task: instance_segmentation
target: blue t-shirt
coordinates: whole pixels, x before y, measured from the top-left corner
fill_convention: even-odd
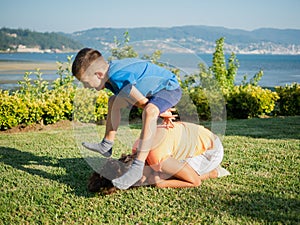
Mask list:
[[[108,75],[108,82],[106,82],[105,87],[111,90],[116,95],[120,93],[128,96],[132,87],[135,86],[143,95],[147,97],[152,95],[158,92],[163,89],[170,90],[174,90],[178,88],[179,84],[175,74],[168,70],[154,64],[150,62],[134,58],[126,58],[128,59],[117,60],[113,60],[110,64]]]

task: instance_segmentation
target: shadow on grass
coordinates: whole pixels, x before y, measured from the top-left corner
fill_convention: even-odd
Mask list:
[[[295,224],[300,224],[300,200],[296,199],[274,196],[270,194],[256,192],[250,193],[239,192],[235,192],[231,194],[231,199],[226,201],[222,200],[222,204],[221,204],[224,208],[223,210],[228,212],[237,217],[249,217],[259,221],[263,221],[264,223]]]
[[[231,136],[244,136],[256,138],[277,139],[300,139],[300,116],[294,116],[292,117],[265,118],[257,118],[241,120],[228,120],[226,127],[226,135]]]
[[[62,159],[44,156],[38,156],[33,154],[29,152],[24,152],[14,148],[0,146],[0,162],[11,166],[16,169],[26,172],[33,175],[37,175],[43,178],[49,179],[55,181],[66,184],[73,190],[76,195],[88,197],[93,195],[87,189],[87,181],[92,172],[90,167],[87,164],[84,159],[80,158],[62,158]],[[55,168],[53,173],[40,169],[33,168],[36,167],[41,167],[39,166],[49,167],[48,171],[49,170]],[[95,160],[99,160],[99,165],[104,165],[107,159],[103,158],[98,158]],[[59,168],[65,169],[65,173],[58,170]]]

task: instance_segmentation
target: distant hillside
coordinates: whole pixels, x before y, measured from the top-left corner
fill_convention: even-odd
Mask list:
[[[226,53],[247,54],[300,54],[300,30],[292,29],[277,29],[265,28],[249,31],[238,29],[230,29],[222,27],[200,26],[179,26],[166,28],[158,27],[136,28],[97,28],[75,32],[70,34],[49,32],[44,33],[21,29],[0,28],[0,51],[5,52],[69,52],[76,51],[84,46],[96,48],[102,51],[108,51],[114,42],[116,36],[119,40],[123,40],[123,33],[128,30],[130,37],[130,42],[137,44],[139,48],[146,51],[161,50],[164,52],[182,52],[183,47],[192,50],[197,53],[210,53],[214,52],[215,46],[215,41],[221,37],[225,37],[225,42],[224,49]],[[180,47],[171,48],[164,43],[172,43]]]
[[[28,29],[18,29],[0,28],[0,51],[25,52],[55,52],[77,50],[82,47],[82,44],[73,39],[69,38],[64,35],[56,33],[42,33],[28,30]]]
[[[85,46],[107,50],[113,42],[115,36],[122,41],[122,36],[125,31],[128,31],[132,42],[149,40],[166,41],[170,41],[200,53],[210,53],[214,51],[214,47],[215,41],[221,37],[225,37],[225,51],[243,54],[300,54],[300,30],[290,29],[272,29],[266,28],[249,31],[238,29],[229,29],[222,27],[198,26],[182,26],[178,27],[162,28],[157,27],[141,28],[96,28],[88,30],[75,32],[71,34],[64,34],[67,36],[81,43]]]

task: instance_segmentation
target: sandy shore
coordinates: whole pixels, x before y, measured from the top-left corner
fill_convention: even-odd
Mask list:
[[[0,89],[6,90],[9,89],[13,89],[17,87],[18,81],[23,80],[23,75],[24,77],[25,72],[35,72],[36,70],[37,69],[41,69],[40,70],[43,75],[43,79],[49,81],[56,79],[57,66],[56,62],[12,62],[0,61]]]
[[[33,71],[37,69],[38,67],[41,71],[46,70],[57,70],[57,64],[54,62],[36,62],[38,63],[32,62],[2,62],[4,61],[0,62],[0,73],[4,73],[6,74],[10,72],[8,71]]]

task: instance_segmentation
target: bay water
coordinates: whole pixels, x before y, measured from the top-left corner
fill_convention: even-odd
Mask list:
[[[243,79],[244,75],[247,75],[249,81],[261,68],[265,74],[259,82],[259,86],[267,87],[282,86],[294,83],[300,83],[300,55],[236,55],[240,65],[238,71],[236,78],[236,83],[239,84]],[[18,86],[17,82],[22,80],[25,72],[34,71],[37,66],[41,63],[46,64],[54,64],[58,61],[63,62],[67,62],[67,56],[74,55],[77,53],[10,53],[12,54],[4,53],[0,53],[0,89],[16,89]],[[193,73],[199,71],[198,66],[199,63],[203,63],[208,66],[211,66],[212,62],[212,54],[188,54],[180,53],[176,54],[172,53],[173,54],[162,54],[161,61],[170,65],[181,69],[186,74]],[[49,69],[47,70],[41,70],[44,79],[51,81],[59,77],[58,76],[55,69]],[[9,64],[14,63],[18,67],[10,70],[5,69],[1,69],[1,65]],[[28,63],[33,65],[32,69],[30,70],[22,68],[22,63]],[[226,59],[227,61],[230,55],[226,55]]]

